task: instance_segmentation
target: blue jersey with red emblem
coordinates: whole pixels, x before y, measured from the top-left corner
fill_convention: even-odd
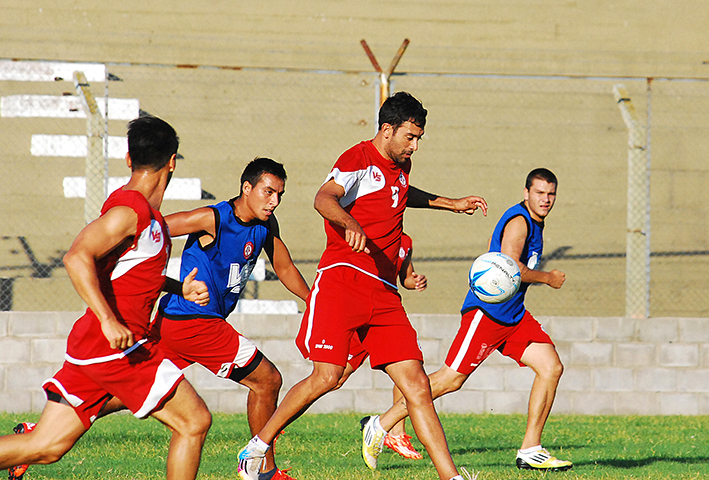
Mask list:
[[[524,247],[518,260],[532,270],[538,266],[543,250],[543,222],[538,222],[533,219],[522,201],[521,203],[513,206],[506,211],[498,222],[492,235],[489,252],[500,252],[504,230],[510,220],[519,216],[525,219],[527,226],[527,234]],[[469,290],[463,304],[461,312],[465,313],[474,309],[479,309],[485,312],[486,316],[500,323],[509,325],[518,323],[522,318],[526,310],[524,304],[525,295],[530,283],[522,282],[519,291],[510,299],[505,302],[494,304],[484,302],[477,297],[473,291]]]
[[[215,214],[216,235],[214,240],[207,246],[201,246],[198,233],[189,235],[181,257],[180,277],[182,281],[195,267],[199,268],[195,279],[205,282],[209,291],[210,303],[203,307],[186,300],[179,295],[169,294],[163,297],[160,302],[160,308],[167,318],[175,319],[202,318],[208,317],[225,318],[233,311],[259,256],[270,230],[268,223],[255,219],[247,224],[235,216],[233,200],[212,206]]]

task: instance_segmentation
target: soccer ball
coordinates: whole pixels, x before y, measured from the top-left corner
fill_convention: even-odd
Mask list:
[[[518,292],[521,282],[521,274],[517,263],[509,256],[500,252],[488,252],[478,257],[471,266],[469,274],[469,282],[470,288],[481,301],[488,303],[501,303],[508,300]]]

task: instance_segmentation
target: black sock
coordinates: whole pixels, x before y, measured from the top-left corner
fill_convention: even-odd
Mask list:
[[[259,473],[259,480],[271,480],[271,479],[275,474],[277,470],[278,469],[274,467],[273,469],[267,472]]]

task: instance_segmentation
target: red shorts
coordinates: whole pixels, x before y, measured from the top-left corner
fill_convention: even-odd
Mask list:
[[[177,320],[165,318],[159,310],[151,330],[151,339],[157,340],[169,359],[182,369],[194,363],[202,365],[219,377],[228,378],[235,368],[240,369],[249,365],[258,353],[256,346],[248,339],[235,330],[226,320],[219,318],[200,318]]]
[[[65,361],[62,367],[54,376],[43,383],[43,387],[49,394],[58,394],[73,407],[85,427],[89,428],[105,403],[112,397],[117,397],[130,409],[137,418],[145,418],[161,405],[174,391],[184,377],[180,369],[165,357],[164,352],[153,343],[145,343],[124,357],[104,362],[79,365]]]
[[[502,354],[515,360],[521,366],[525,366],[521,361],[521,357],[528,346],[533,343],[542,343],[553,344],[552,340],[530,313],[526,311],[521,321],[515,325],[508,326],[497,323],[487,317],[482,310],[475,309],[465,313],[462,317],[461,326],[449,350],[445,363],[448,367],[464,375],[469,375],[495,350],[499,350]]]
[[[364,349],[369,354],[372,368],[379,368],[391,363],[413,359],[423,361],[416,334],[405,312],[398,292],[377,279],[354,268],[343,266],[318,271],[309,296],[296,343],[304,357],[316,361],[346,366],[352,335],[358,335]]]
[[[358,335],[353,335],[351,339],[350,348],[348,354],[348,358],[347,362],[352,368],[354,372],[362,365],[369,355],[364,349]]]

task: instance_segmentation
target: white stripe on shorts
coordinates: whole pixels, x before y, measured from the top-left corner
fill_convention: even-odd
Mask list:
[[[232,372],[232,364],[235,368],[240,369],[246,367],[248,363],[256,353],[257,349],[254,343],[250,340],[242,335],[239,335],[239,347],[234,359],[231,363],[224,363],[216,374],[218,377],[225,378]]]
[[[78,407],[84,403],[84,400],[79,397],[75,395],[69,394],[63,385],[54,378],[49,378],[43,382],[42,386],[43,390],[47,384],[51,383],[60,391],[62,396],[68,403],[74,407]]]
[[[144,338],[133,344],[134,345],[123,351],[118,353],[102,357],[97,357],[89,359],[77,359],[72,357],[67,353],[65,353],[65,360],[70,363],[81,366],[91,365],[100,363],[104,363],[123,358],[148,341]]]
[[[181,376],[183,372],[168,359],[163,359],[158,368],[149,393],[140,409],[133,413],[136,418],[145,418],[154,410],[172,388]]]
[[[317,296],[319,292],[319,282],[322,277],[322,271],[318,269],[312,288],[308,310],[307,328],[304,343],[306,351],[310,353],[309,343],[312,335],[313,319],[315,308],[315,304]]]
[[[452,364],[450,367],[457,372],[470,346],[471,341],[474,334],[478,326],[483,315],[482,309],[477,311],[471,323],[464,339]]]

